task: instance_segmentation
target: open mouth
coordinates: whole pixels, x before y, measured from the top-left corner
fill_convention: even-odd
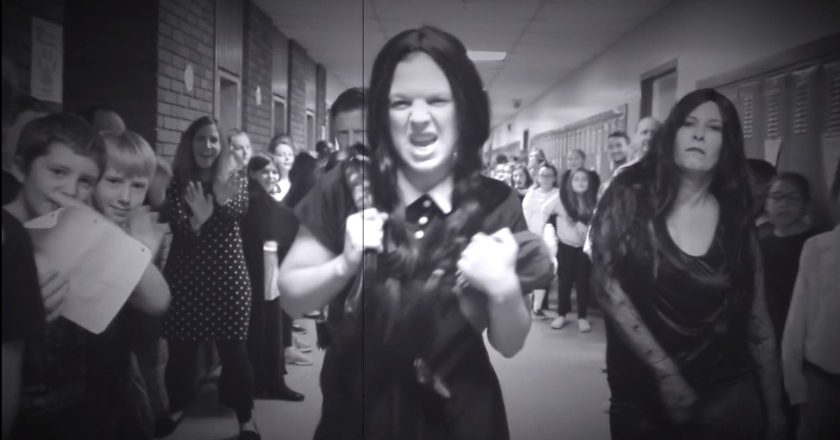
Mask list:
[[[409,140],[413,146],[418,147],[426,147],[436,142],[437,138],[436,134],[424,133],[419,133],[417,134],[413,134],[409,136]]]

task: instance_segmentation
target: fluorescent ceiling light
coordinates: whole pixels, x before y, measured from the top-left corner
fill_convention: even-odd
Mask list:
[[[468,50],[467,52],[470,59],[475,62],[498,61],[503,61],[506,57],[507,53],[503,51],[478,51]]]

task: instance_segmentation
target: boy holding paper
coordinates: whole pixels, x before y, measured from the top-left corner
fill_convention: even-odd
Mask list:
[[[81,326],[81,320],[73,321],[63,316],[73,299],[68,293],[73,291],[73,282],[82,283],[85,277],[80,277],[69,267],[45,268],[43,261],[61,260],[61,255],[38,255],[38,249],[51,249],[50,243],[36,243],[36,255],[43,299],[48,321],[44,339],[27,344],[24,356],[23,379],[20,413],[10,438],[89,439],[108,438],[106,416],[98,414],[90,379],[93,373],[90,355],[103,340],[109,338],[115,326],[113,322],[101,335],[95,335]],[[17,198],[3,208],[22,223],[52,218],[52,226],[47,220],[46,237],[62,238],[48,233],[50,228],[61,229],[60,219],[74,216],[66,215],[76,211],[83,218],[99,217],[86,206],[105,166],[105,147],[89,124],[77,116],[69,114],[53,114],[34,120],[24,127],[16,153],[16,164],[25,177]],[[129,300],[134,309],[150,315],[163,315],[168,303],[168,290],[160,288],[155,268],[146,268]],[[118,280],[120,274],[104,274]],[[71,254],[75,249],[58,249]],[[54,212],[59,208],[68,208],[60,212]],[[142,288],[154,284],[154,289]]]
[[[148,439],[152,437],[153,414],[144,414],[149,420],[141,420],[143,411],[145,387],[141,390],[132,389],[132,350],[141,353],[155,353],[162,322],[161,316],[167,309],[171,298],[169,288],[155,264],[149,264],[129,300],[131,306],[122,308],[105,337],[99,337],[94,345],[91,368],[95,368],[91,383],[97,397],[100,417],[109,423],[106,431],[111,438],[130,439]],[[156,255],[166,228],[156,222],[156,214],[151,213],[143,203],[158,163],[155,153],[142,137],[131,131],[125,131],[120,134],[101,132],[98,138],[104,147],[106,155],[105,169],[93,192],[92,203],[99,211]]]

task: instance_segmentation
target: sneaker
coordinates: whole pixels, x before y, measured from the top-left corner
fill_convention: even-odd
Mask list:
[[[297,349],[293,347],[289,347],[285,349],[285,360],[287,364],[301,366],[309,366],[314,363],[307,357]]]
[[[543,320],[548,319],[548,317],[543,311],[538,309],[539,310],[536,310],[532,311],[532,318],[536,320]]]
[[[580,332],[583,333],[587,333],[591,331],[591,326],[587,319],[583,318],[579,319],[578,320],[578,327]]]
[[[303,353],[307,353],[312,351],[312,346],[303,342],[297,335],[294,335],[293,338],[294,347],[298,350]]]
[[[323,313],[319,310],[315,310],[317,311],[310,312],[303,315],[306,318],[316,320],[320,320],[324,318],[324,317]]]
[[[566,322],[565,321],[565,317],[561,316],[559,316],[553,320],[549,326],[553,329],[561,329],[565,326]]]

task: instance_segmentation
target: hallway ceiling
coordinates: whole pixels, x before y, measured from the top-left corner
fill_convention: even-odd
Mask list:
[[[424,24],[435,25],[459,37],[469,50],[504,51],[508,54],[504,61],[476,63],[491,99],[494,125],[517,111],[516,100],[524,107],[539,97],[558,81],[591,60],[672,0],[393,0],[255,0],[287,37],[298,41],[316,61],[324,65],[328,72],[327,102],[331,102],[344,88],[366,84],[376,54],[386,41],[401,31]]]

